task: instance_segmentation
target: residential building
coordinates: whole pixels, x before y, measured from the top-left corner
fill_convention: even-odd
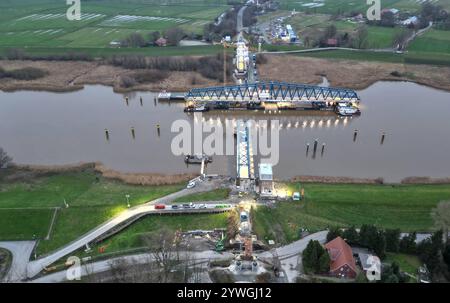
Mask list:
[[[363,270],[366,274],[367,279],[370,281],[377,281],[381,279],[381,263],[380,259],[376,256],[370,254],[360,253],[359,252],[358,256],[361,266]]]
[[[352,248],[340,237],[338,237],[324,245],[329,254],[331,260],[330,265],[330,274],[336,277],[341,278],[355,278],[357,274],[356,263],[353,257]]]

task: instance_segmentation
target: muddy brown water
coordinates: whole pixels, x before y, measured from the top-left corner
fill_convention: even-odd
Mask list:
[[[340,176],[367,178],[383,177],[387,182],[398,182],[410,176],[450,177],[450,93],[411,83],[401,82],[379,82],[359,92],[362,102],[362,116],[352,118],[340,118],[333,114],[313,112],[286,112],[279,114],[266,114],[259,112],[211,112],[204,115],[205,123],[218,123],[217,119],[279,119],[283,126],[280,131],[280,161],[274,168],[274,175],[279,178],[289,178],[297,175]],[[58,93],[23,91],[9,93],[0,91],[0,144],[19,164],[60,165],[81,162],[100,161],[110,168],[125,172],[175,173],[200,171],[197,165],[185,166],[182,156],[174,156],[171,151],[171,141],[176,134],[170,131],[172,122],[178,119],[185,119],[192,123],[194,117],[183,112],[184,103],[154,103],[155,93],[139,92],[129,94],[129,105],[125,103],[124,95],[114,93],[110,87],[98,86],[87,86],[83,90],[67,93]],[[235,160],[233,156],[213,156],[214,161],[208,168],[208,173],[234,174]],[[317,138],[320,144],[315,158],[312,153],[313,141]],[[109,129],[110,141],[105,140],[104,128]],[[384,143],[380,144],[382,131],[386,133]],[[326,143],[324,154],[320,155],[322,143]],[[306,154],[306,143],[310,143],[310,153]],[[353,141],[354,129],[358,130],[357,139]],[[135,128],[135,140],[131,134],[131,127]],[[156,127],[158,123],[161,128],[159,137]],[[143,106],[138,100],[143,97]]]

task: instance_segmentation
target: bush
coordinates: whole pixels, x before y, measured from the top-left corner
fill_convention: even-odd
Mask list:
[[[146,71],[140,72],[135,75],[135,80],[139,83],[152,83],[159,82],[166,79],[169,75],[170,74],[166,71],[162,70],[150,70]]]
[[[133,33],[131,34],[123,40],[121,42],[121,46],[128,47],[135,47],[137,48],[145,46],[147,44],[145,40],[141,34],[137,33]]]
[[[10,71],[6,71],[2,68],[0,68],[0,79],[3,78],[10,78],[18,80],[33,80],[41,78],[49,74],[45,71],[37,68],[30,67],[26,67],[24,68],[18,69]]]
[[[136,86],[136,80],[133,78],[129,76],[121,76],[120,81],[120,85],[125,88],[129,88],[134,86],[135,84]]]
[[[9,77],[18,80],[26,80],[26,81],[38,79],[43,77],[49,74],[45,71],[37,68],[29,67],[19,69],[8,72],[5,73],[6,77]]]

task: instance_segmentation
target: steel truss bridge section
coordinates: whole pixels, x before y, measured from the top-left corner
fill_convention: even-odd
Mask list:
[[[235,85],[210,87],[204,88],[193,88],[185,96],[186,101],[206,103],[211,102],[289,102],[336,102],[340,101],[355,102],[359,102],[360,98],[354,90],[342,88],[326,87],[302,84],[271,81],[269,82],[247,83]]]

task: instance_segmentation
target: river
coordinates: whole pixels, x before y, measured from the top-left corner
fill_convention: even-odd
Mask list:
[[[333,114],[294,112],[267,115],[260,112],[247,112],[231,113],[211,112],[204,115],[205,123],[215,123],[219,119],[279,119],[282,124],[280,132],[280,161],[274,168],[275,177],[284,179],[298,175],[331,176],[342,176],[360,178],[382,178],[388,182],[400,182],[403,178],[413,176],[450,177],[450,93],[407,82],[380,82],[358,92],[362,101],[362,115],[354,118],[340,118]],[[79,91],[66,93],[37,92],[33,91],[0,92],[0,144],[14,159],[15,163],[45,165],[58,165],[99,161],[110,168],[125,172],[174,173],[199,172],[199,166],[185,166],[182,156],[174,156],[171,151],[171,141],[176,134],[170,132],[172,122],[178,119],[187,119],[191,124],[194,118],[183,112],[183,103],[154,102],[155,93],[139,92],[128,94],[129,104],[125,102],[124,95],[114,93],[110,87],[91,85]],[[234,174],[234,160],[233,156],[213,156],[213,162],[208,168],[208,173]],[[311,152],[306,155],[306,143],[312,144],[317,137],[320,149],[314,158]],[[110,132],[110,140],[105,140],[105,128]],[[381,145],[381,132],[386,132],[385,140]],[[322,143],[327,143],[322,156],[320,152]],[[354,129],[358,130],[357,139],[353,141]],[[135,140],[131,135],[131,127],[135,128]],[[161,130],[159,136],[156,127],[158,123]],[[141,107],[140,97],[144,99]]]

